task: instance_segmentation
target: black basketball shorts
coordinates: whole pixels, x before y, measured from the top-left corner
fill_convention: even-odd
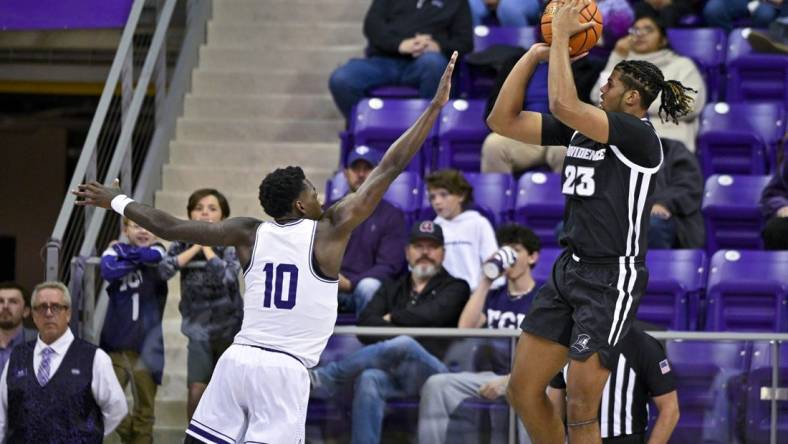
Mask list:
[[[571,359],[584,361],[595,352],[599,353],[602,364],[613,371],[615,354],[614,349],[619,340],[625,336],[633,321],[648,280],[648,272],[643,262],[622,258],[618,264],[612,261],[591,262],[575,256],[566,249],[555,262],[550,280],[539,290],[521,327],[523,331],[561,344],[569,348],[569,355]]]

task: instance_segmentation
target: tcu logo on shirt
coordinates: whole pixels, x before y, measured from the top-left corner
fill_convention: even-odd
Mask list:
[[[516,313],[509,311],[502,311],[487,308],[487,322],[489,328],[518,328],[523,321],[526,315],[523,313]]]

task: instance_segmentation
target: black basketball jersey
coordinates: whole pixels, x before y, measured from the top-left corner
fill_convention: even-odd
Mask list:
[[[647,236],[650,212],[646,204],[648,196],[653,193],[655,182],[654,178],[661,164],[663,156],[660,141],[649,121],[626,113],[608,112],[609,136],[607,144],[599,143],[568,127],[549,114],[542,114],[542,145],[563,145],[568,147],[562,170],[562,192],[566,197],[564,220],[564,230],[560,242],[579,257],[620,263],[622,257],[633,258],[637,261],[644,259],[648,242]]]

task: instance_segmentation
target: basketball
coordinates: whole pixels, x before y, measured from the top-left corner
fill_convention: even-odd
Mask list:
[[[571,36],[569,43],[570,51],[570,56],[574,56],[590,50],[596,43],[602,35],[603,23],[603,18],[601,12],[595,2],[592,0],[590,4],[580,12],[580,19],[582,23],[594,22],[594,26],[584,31]],[[549,45],[552,41],[552,21],[553,15],[558,7],[563,4],[563,0],[552,0],[545,8],[544,12],[541,18],[541,31],[545,42]]]

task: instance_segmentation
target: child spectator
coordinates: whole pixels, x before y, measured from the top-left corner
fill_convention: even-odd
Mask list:
[[[491,256],[498,248],[493,227],[489,221],[473,208],[473,189],[460,171],[447,169],[435,172],[426,177],[427,188],[430,202],[437,216],[434,221],[443,229],[445,240],[445,257],[443,266],[454,277],[465,280],[473,291],[479,285],[480,269],[482,262]]]
[[[123,443],[151,443],[155,418],[154,409],[157,386],[161,384],[164,364],[164,353],[162,331],[162,316],[167,294],[167,283],[159,275],[157,266],[164,256],[165,250],[153,234],[124,217],[123,222],[123,233],[128,238],[127,242],[112,242],[102,255],[101,264],[102,277],[108,282],[109,304],[100,340],[100,347],[108,353],[120,385],[124,388],[131,382],[134,401],[133,410],[125,417],[116,430]]]
[[[238,277],[241,267],[234,247],[210,247],[177,241],[172,243],[160,267],[161,275],[168,279],[181,270],[181,298],[179,309],[182,316],[181,332],[188,337],[187,374],[188,393],[187,414],[190,419],[210,379],[219,357],[231,344],[236,333],[241,329],[243,303],[241,298]],[[230,211],[227,199],[216,189],[200,189],[191,194],[188,201],[187,210],[190,219],[214,223],[229,217]],[[189,262],[204,261],[204,265],[196,263],[188,267]]]

